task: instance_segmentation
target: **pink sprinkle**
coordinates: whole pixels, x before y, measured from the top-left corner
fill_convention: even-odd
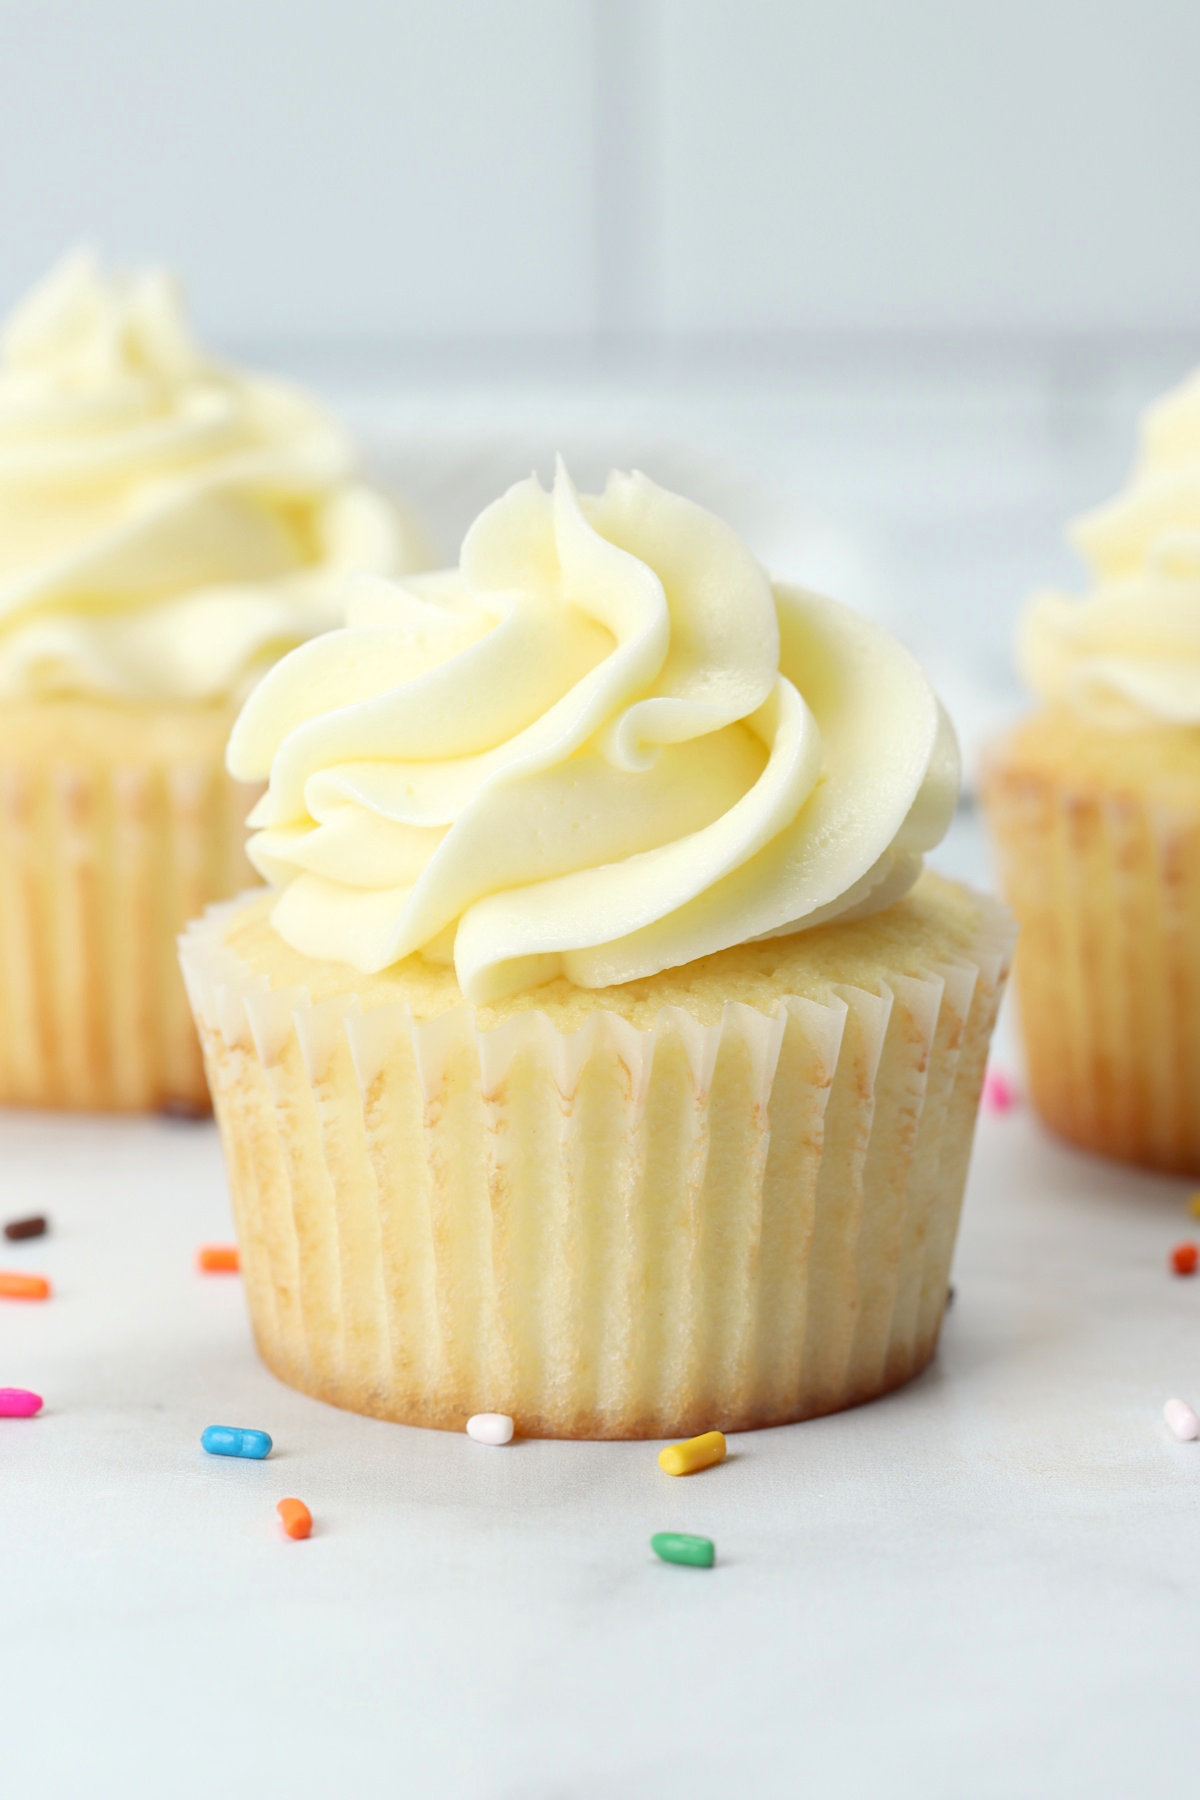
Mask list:
[[[0,1417],[12,1417],[16,1418],[33,1417],[43,1409],[43,1398],[32,1391],[15,1388],[0,1388]]]
[[[1002,1113],[1011,1110],[1017,1103],[1018,1096],[1015,1086],[1010,1077],[998,1070],[989,1070],[985,1078],[983,1089],[983,1104],[989,1112]]]

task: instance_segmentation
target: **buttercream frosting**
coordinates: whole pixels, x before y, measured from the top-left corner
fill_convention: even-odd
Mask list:
[[[467,999],[482,1004],[561,975],[586,989],[624,983],[744,942],[882,908],[906,891],[949,823],[958,788],[958,751],[947,719],[914,658],[878,627],[827,598],[772,583],[734,531],[709,513],[638,475],[613,474],[601,496],[579,496],[561,464],[551,493],[532,477],[489,506],[467,532],[458,569],[404,580],[359,583],[343,627],[298,648],[269,672],[243,708],[228,747],[232,774],[269,785],[252,818],[251,858],[280,892],[274,926],[296,950],[376,972],[415,952],[452,962]]]
[[[341,620],[339,595],[351,570],[398,574],[420,563],[420,538],[389,501],[355,478],[353,453],[344,432],[307,396],[281,381],[239,373],[203,354],[189,333],[173,282],[160,270],[108,276],[83,252],[61,264],[11,317],[0,341],[0,697],[82,694],[137,701],[210,701],[238,696],[277,655]]]
[[[1200,726],[1200,372],[1149,410],[1142,423],[1140,451],[1127,487],[1110,502],[1075,521],[1069,534],[1093,572],[1094,586],[1082,599],[1052,592],[1036,594],[1026,607],[1019,630],[1018,653],[1023,675],[1041,699],[1066,705],[1102,725],[1127,726],[1151,721],[1174,726]]]

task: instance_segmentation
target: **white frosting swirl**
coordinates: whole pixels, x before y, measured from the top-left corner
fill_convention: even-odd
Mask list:
[[[1154,721],[1174,726],[1200,726],[1200,372],[1148,411],[1142,424],[1140,453],[1128,486],[1118,497],[1075,522],[1069,535],[1094,571],[1095,588],[1081,600],[1053,592],[1038,594],[1028,603],[1019,629],[1018,653],[1023,675],[1042,699],[1067,705],[1101,725],[1124,726]]]
[[[203,356],[186,329],[173,285],[161,271],[106,278],[83,253],[62,264],[13,316],[3,335],[0,365],[0,697],[87,694],[134,700],[207,701],[239,694],[277,655],[342,618],[338,598],[350,570],[398,573],[419,565],[420,542],[387,500],[353,479],[353,454],[342,431],[307,397],[281,382],[241,375]]]
[[[272,916],[282,937],[301,952],[376,972],[417,951],[453,962],[465,996],[481,1004],[560,975],[585,988],[628,982],[746,941],[885,907],[915,881],[923,852],[942,837],[956,802],[959,763],[952,731],[915,660],[877,627],[827,599],[771,584],[745,545],[718,519],[638,475],[612,475],[603,496],[579,497],[561,466],[551,495],[531,478],[483,512],[465,537],[459,569],[393,584],[362,583],[346,626],[286,656],[249,699],[230,740],[229,767],[238,778],[270,781],[252,820],[251,856],[268,880],[285,886]]]

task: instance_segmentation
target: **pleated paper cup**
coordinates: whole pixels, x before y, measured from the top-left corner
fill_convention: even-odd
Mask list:
[[[1043,753],[1043,733],[1035,725],[994,749],[986,764],[984,796],[1002,887],[1021,924],[1015,978],[1031,1099],[1047,1124],[1067,1139],[1097,1153],[1167,1171],[1200,1174],[1200,780],[1148,778],[1148,745],[1113,742],[1111,776],[1092,765],[1072,766]]]
[[[0,705],[0,1104],[120,1111],[172,1107],[206,1112],[208,1096],[200,1050],[177,965],[176,939],[184,924],[215,899],[235,893],[253,878],[242,851],[247,794],[226,776],[223,760],[230,719],[222,708],[155,712],[81,702]]]
[[[263,1359],[290,1385],[347,1408],[413,1424],[453,1428],[478,1411],[508,1412],[524,1435],[628,1439],[780,1424],[867,1401],[916,1375],[936,1349],[986,1054],[1012,942],[1005,910],[971,895],[971,929],[914,971],[895,969],[867,986],[834,984],[818,998],[782,991],[765,1011],[744,1002],[705,1007],[707,1022],[672,1004],[639,1028],[597,993],[585,1022],[569,1032],[536,1005],[483,1027],[465,1003],[421,1019],[403,999],[372,1007],[370,991],[314,1000],[306,986],[278,987],[229,941],[246,903],[213,910],[186,933],[181,953],[225,1147],[253,1327]],[[711,993],[738,950],[696,965]]]

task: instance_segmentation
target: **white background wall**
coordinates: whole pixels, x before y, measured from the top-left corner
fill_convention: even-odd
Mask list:
[[[231,341],[397,342],[797,333],[847,328],[875,332],[1186,332],[1200,321],[1200,0],[559,0],[0,0],[0,304],[6,304],[68,243],[88,237],[117,257],[162,257],[183,271],[204,325]]]
[[[1018,694],[1009,670],[1015,609],[1034,586],[1083,580],[1062,536],[1066,518],[1115,490],[1130,462],[1137,409],[1200,358],[1200,0],[273,0],[0,0],[0,311],[68,245],[89,238],[116,260],[161,259],[183,274],[204,340],[321,383],[361,429],[376,471],[413,504],[448,557],[478,505],[562,448],[582,481],[633,463],[724,513],[775,568],[841,595],[899,630],[932,668],[969,745]]]

